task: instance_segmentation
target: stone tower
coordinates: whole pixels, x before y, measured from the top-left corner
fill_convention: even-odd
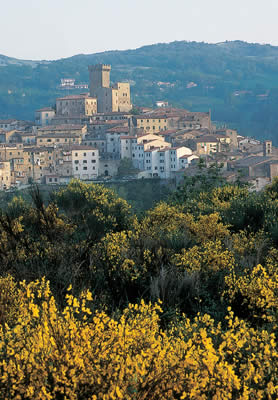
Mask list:
[[[263,155],[266,156],[271,156],[272,154],[272,141],[270,140],[266,140],[265,142],[264,140],[263,147]]]
[[[110,77],[111,65],[99,64],[95,65],[92,65],[88,67],[89,72],[90,88],[90,95],[92,96],[96,93],[96,89],[103,88],[109,88],[110,86]]]
[[[130,83],[124,83],[118,82],[111,86],[110,85],[110,77],[111,65],[103,64],[98,64],[96,65],[92,65],[88,67],[89,72],[90,88],[90,97],[97,97],[97,110],[99,113],[114,112],[129,112],[132,107],[130,99]]]

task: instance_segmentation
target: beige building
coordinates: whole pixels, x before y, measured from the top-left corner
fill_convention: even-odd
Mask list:
[[[146,133],[150,133],[152,134],[168,130],[168,119],[164,116],[158,116],[154,114],[150,114],[148,115],[137,115],[132,117],[132,119],[133,123],[136,128],[143,129]]]
[[[51,173],[53,173],[54,169],[55,159],[54,148],[49,146],[50,147],[25,147],[23,155],[24,155],[24,162],[20,170],[18,165],[18,176],[26,176],[27,180],[31,179],[36,182],[41,183],[45,182],[45,176]],[[20,174],[19,172],[23,172]]]
[[[0,161],[0,190],[2,190],[10,188],[11,184],[11,166],[9,161]]]
[[[54,149],[56,150],[54,151],[55,157],[55,174],[59,176],[61,179],[68,178],[73,176],[72,161],[72,151],[69,145],[69,147],[64,146],[66,147]]]
[[[80,136],[72,134],[49,134],[45,135],[37,136],[37,146],[54,146],[63,145],[76,144],[80,144],[82,140]]]
[[[97,113],[97,99],[89,96],[86,94],[82,94],[78,95],[71,95],[64,97],[56,99],[56,112],[57,116],[72,116],[70,117],[79,116],[91,116]]]
[[[203,136],[195,140],[197,153],[199,155],[209,155],[220,151],[220,141],[212,135],[207,135],[209,136]]]
[[[85,125],[71,124],[63,124],[61,125],[56,125],[44,127],[38,129],[38,135],[53,134],[71,134],[78,135],[82,137],[87,133],[87,126]]]
[[[46,107],[35,111],[35,121],[37,125],[44,126],[49,125],[54,117],[55,117],[55,110],[50,107]]]
[[[23,158],[23,144],[5,145],[5,144],[0,146],[0,160],[7,161],[9,161],[13,159],[14,158]]]
[[[88,67],[89,71],[90,85],[90,96],[97,98],[97,109],[98,113],[117,112],[129,112],[132,107],[130,97],[130,87],[129,83],[117,83],[110,87],[110,77],[111,65],[97,64]]]

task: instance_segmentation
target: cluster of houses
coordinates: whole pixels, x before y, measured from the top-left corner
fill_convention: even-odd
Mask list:
[[[218,128],[212,124],[210,112],[194,112],[165,106],[152,109],[136,108],[136,115],[131,109],[129,87],[128,83],[118,83],[110,87],[110,65],[89,67],[90,75],[90,93],[71,95],[56,99],[56,109],[48,107],[37,110],[35,114],[35,121],[0,120],[0,189],[7,189],[14,185],[21,185],[33,182],[51,184],[67,183],[73,178],[89,181],[116,176],[123,159],[127,159],[136,172],[135,177],[170,179],[181,177],[185,174],[194,174],[199,158],[204,158],[208,164],[215,162],[222,163],[226,179],[232,181],[240,177],[252,182],[258,190],[278,175],[278,150],[273,146],[271,141],[260,142],[256,140],[238,135],[234,129]]]

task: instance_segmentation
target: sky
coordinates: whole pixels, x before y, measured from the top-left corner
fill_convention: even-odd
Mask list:
[[[248,42],[265,43],[278,45],[278,29],[277,25],[278,7],[278,0],[125,0],[0,0],[0,13],[1,17],[0,32],[0,54],[21,59],[48,60],[70,57],[76,54],[90,54],[110,50],[119,50],[135,48],[155,43],[166,43],[178,40],[195,41],[214,43],[230,40],[243,40]]]

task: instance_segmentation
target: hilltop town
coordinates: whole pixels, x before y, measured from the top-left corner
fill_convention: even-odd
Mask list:
[[[110,83],[111,65],[98,64],[89,67],[89,93],[74,94],[57,98],[55,108],[47,106],[36,111],[34,121],[25,121],[14,119],[0,120],[0,189],[6,190],[12,187],[21,187],[30,183],[47,184],[67,184],[73,177],[86,181],[95,181],[113,178],[133,179],[150,178],[173,179],[179,182],[185,174],[195,175],[200,159],[205,160],[207,166],[215,163],[221,165],[224,177],[230,182],[241,179],[252,184],[253,189],[259,190],[271,181],[278,173],[278,149],[273,146],[270,140],[263,142],[239,135],[236,130],[217,126],[213,123],[210,112],[192,112],[188,110],[169,107],[167,102],[158,100],[155,108],[133,107],[131,103],[130,84],[126,82]]]

